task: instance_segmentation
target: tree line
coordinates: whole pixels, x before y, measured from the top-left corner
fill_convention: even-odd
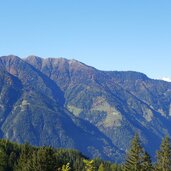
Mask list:
[[[157,158],[156,162],[152,162],[150,155],[148,154],[142,146],[138,134],[136,134],[132,140],[130,147],[125,157],[125,161],[121,164],[112,163],[110,162],[104,161],[100,159],[89,159],[78,151],[69,149],[55,149],[51,147],[34,147],[27,143],[19,145],[20,144],[10,142],[10,141],[2,139],[0,141],[0,171],[171,171],[171,145],[169,137],[167,136],[162,140],[160,148],[156,153]]]

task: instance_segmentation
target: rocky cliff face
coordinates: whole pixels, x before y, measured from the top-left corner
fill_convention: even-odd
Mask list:
[[[75,60],[69,60],[62,58],[49,58],[45,59],[34,56],[31,56],[25,59],[21,59],[15,56],[0,57],[0,111],[1,137],[8,138],[14,141],[23,142],[28,141],[36,145],[51,145],[57,147],[75,148],[90,156],[98,156],[108,160],[120,160],[123,152],[127,150],[130,140],[137,131],[139,133],[145,147],[149,152],[154,153],[160,143],[162,137],[166,134],[171,135],[171,128],[170,124],[171,114],[171,83],[157,80],[152,80],[142,73],[134,72],[108,72],[100,71]]]

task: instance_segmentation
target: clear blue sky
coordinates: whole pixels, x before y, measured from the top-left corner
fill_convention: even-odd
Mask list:
[[[134,70],[142,72],[153,78],[171,77],[171,0],[0,0],[0,56],[4,55],[13,54],[17,55],[21,57],[25,57],[32,54],[43,57],[63,57],[71,59],[74,58],[102,70]]]

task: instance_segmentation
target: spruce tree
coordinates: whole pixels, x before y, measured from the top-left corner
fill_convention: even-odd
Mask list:
[[[142,169],[143,155],[144,152],[142,147],[140,141],[138,134],[136,134],[133,139],[131,145],[131,146],[127,154],[126,161],[124,165],[124,171],[140,171]]]
[[[168,136],[166,136],[162,141],[159,151],[157,153],[157,160],[155,170],[160,171],[171,171],[171,145],[170,140]]]

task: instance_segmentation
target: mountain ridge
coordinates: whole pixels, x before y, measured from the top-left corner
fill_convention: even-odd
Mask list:
[[[89,156],[98,156],[108,160],[121,160],[124,151],[127,151],[129,145],[128,143],[137,131],[139,133],[145,148],[152,154],[154,154],[160,143],[162,137],[166,134],[171,135],[171,128],[170,124],[171,114],[171,83],[163,81],[151,79],[142,73],[130,71],[101,71],[76,60],[70,60],[63,58],[43,58],[32,56],[22,59],[16,56],[0,57],[0,77],[8,78],[1,70],[4,70],[5,74],[10,74],[16,78],[19,88],[14,84],[5,85],[3,91],[3,83],[0,87],[0,93],[13,86],[16,93],[21,92],[21,98],[14,105],[19,113],[18,118],[14,117],[15,110],[13,113],[7,112],[11,119],[6,120],[5,126],[1,126],[1,132],[7,134],[6,138],[22,142],[23,138],[31,140],[30,137],[36,141],[31,144],[41,145],[40,140],[42,140],[40,134],[45,135],[42,123],[47,116],[47,119],[46,140],[42,141],[50,145],[61,142],[63,142],[64,147],[73,147],[78,149]],[[76,136],[69,133],[70,138],[67,144],[67,136],[66,132],[69,131],[66,125],[72,125],[73,132],[81,132]],[[84,148],[78,143],[74,146],[74,142],[78,142],[77,138],[82,141],[85,130],[87,131],[87,139],[84,143]],[[24,121],[20,120],[23,115],[29,125],[27,129],[22,132],[17,127],[22,127]],[[54,122],[54,126],[50,124],[54,119],[59,125],[66,121],[70,124],[65,124],[57,129]],[[20,138],[19,137],[29,132],[31,130],[32,135]],[[5,112],[0,110],[0,116],[6,116]],[[54,141],[54,135],[58,135],[58,140]],[[0,99],[0,105],[4,105],[4,101]],[[61,113],[67,116],[63,120]],[[91,130],[95,132],[95,136],[91,134]],[[10,105],[8,105],[4,108],[10,109]],[[13,124],[14,120],[18,122],[17,124]],[[16,130],[21,133],[16,135]],[[12,122],[13,127],[9,126]],[[61,135],[60,131],[64,131]],[[76,137],[80,134],[80,138]],[[40,136],[38,140],[36,136]],[[49,136],[52,141],[49,141]],[[42,105],[44,108],[42,111]],[[57,117],[55,113],[58,113]]]
[[[85,121],[81,120],[77,118],[76,119],[65,109],[62,106],[64,102],[60,103],[63,99],[60,94],[59,88],[53,82],[33,68],[30,64],[26,63],[19,58],[12,56],[5,58],[0,58],[0,62],[4,65],[0,68],[4,68],[10,74],[15,76],[17,80],[21,80],[21,86],[14,87],[21,90],[20,98],[16,100],[14,104],[8,104],[12,105],[11,110],[6,113],[6,117],[4,123],[2,123],[1,129],[3,133],[3,138],[7,138],[18,142],[23,143],[27,141],[35,145],[50,145],[58,147],[66,147],[75,148],[79,149],[90,156],[94,155],[88,148],[89,146],[93,148],[97,151],[97,156],[101,156],[101,155],[107,159],[107,154],[103,153],[103,146],[111,150],[118,149],[112,145],[108,139],[94,127]],[[100,146],[96,149],[94,142],[96,142]],[[72,130],[79,135],[72,135]],[[87,139],[83,144],[78,144],[85,139]],[[0,111],[2,117],[4,112]],[[99,152],[98,148],[101,148],[101,151]],[[9,109],[9,106],[4,107]],[[56,123],[58,123],[58,127],[57,128]],[[33,115],[35,111],[36,115]],[[69,126],[71,130],[67,128]],[[93,135],[91,131],[95,133]],[[53,124],[54,120],[56,122]]]

